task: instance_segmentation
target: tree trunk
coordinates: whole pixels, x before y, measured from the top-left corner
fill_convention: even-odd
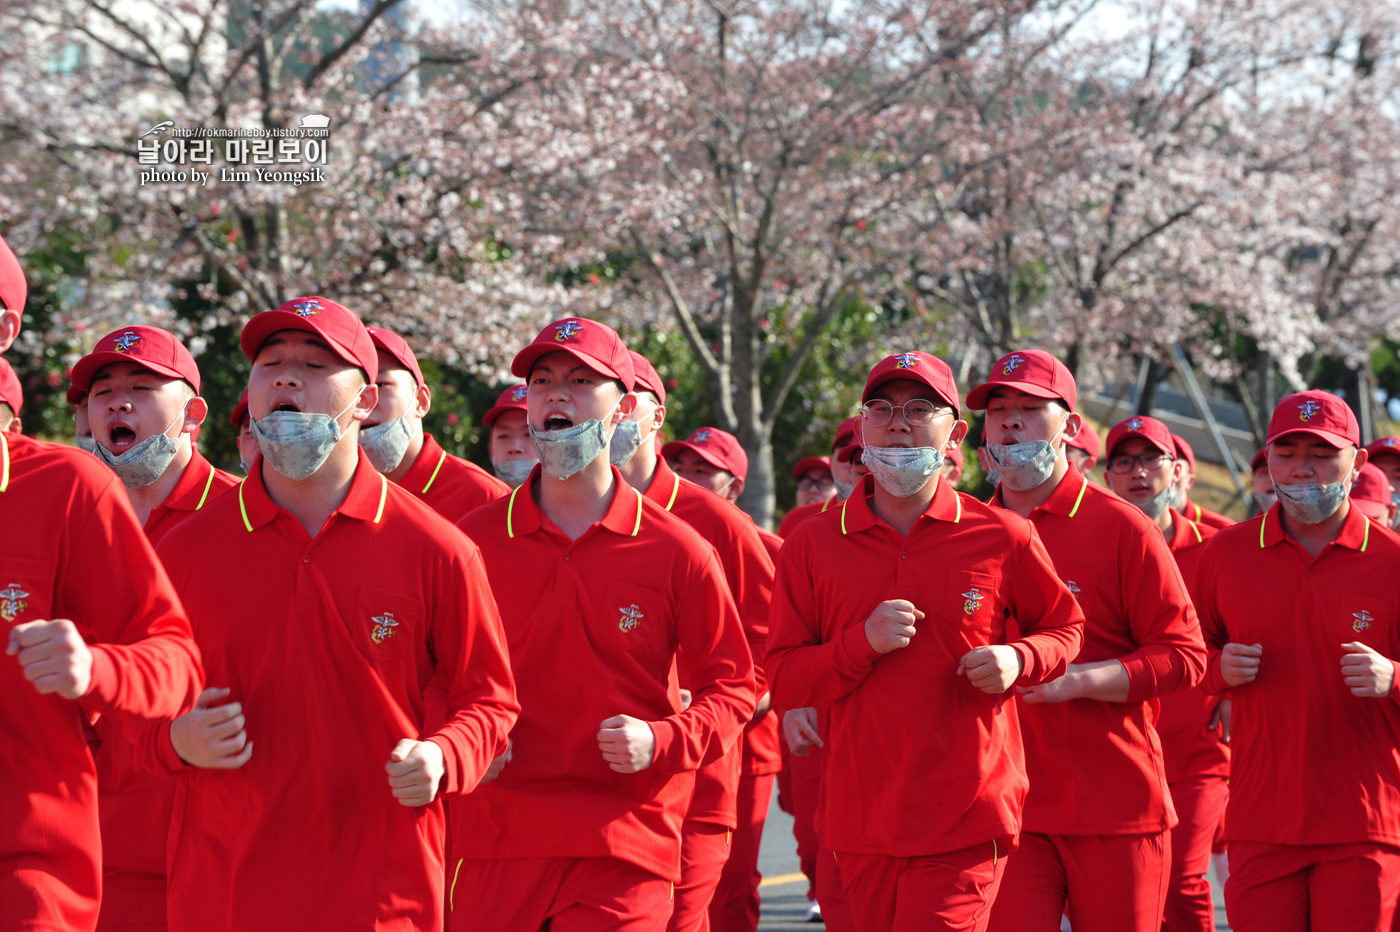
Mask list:
[[[1162,380],[1165,370],[1161,362],[1150,358],[1148,366],[1148,372],[1136,405],[1135,414],[1141,416],[1150,416],[1154,406],[1158,384]]]
[[[743,493],[738,501],[739,507],[749,514],[758,526],[770,530],[775,506],[775,476],[771,436],[759,425],[741,425],[739,438],[749,457],[749,469]]]

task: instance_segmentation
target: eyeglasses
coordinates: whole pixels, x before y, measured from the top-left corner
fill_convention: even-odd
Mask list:
[[[1145,454],[1132,456],[1128,455],[1118,455],[1110,458],[1107,463],[1109,471],[1116,474],[1128,474],[1134,472],[1140,467],[1150,472],[1174,462],[1174,458],[1166,454],[1159,453]]]
[[[799,479],[796,486],[798,490],[807,491],[832,488],[834,485],[833,479],[829,476],[824,476],[817,479],[805,478]]]
[[[897,410],[902,411],[906,422],[912,426],[926,426],[935,416],[952,413],[952,409],[944,406],[939,406],[925,399],[914,399],[903,405],[893,405],[883,400],[875,400],[862,405],[862,412],[867,422],[874,427],[881,427],[888,424]]]

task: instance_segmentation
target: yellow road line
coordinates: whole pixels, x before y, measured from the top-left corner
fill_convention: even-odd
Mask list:
[[[794,883],[801,881],[805,882],[807,878],[801,873],[791,873],[762,879],[759,885],[761,887],[765,887],[782,885]]]

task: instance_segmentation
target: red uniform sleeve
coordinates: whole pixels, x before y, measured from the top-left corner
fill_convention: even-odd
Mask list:
[[[739,615],[712,547],[701,570],[694,573],[694,564],[687,565],[677,580],[676,633],[690,670],[692,700],[689,708],[650,724],[656,741],[652,766],[669,773],[695,770],[725,755],[734,745],[755,712],[754,665]]]
[[[156,719],[177,716],[191,708],[203,685],[203,669],[188,619],[168,577],[131,510],[115,476],[94,501],[84,527],[70,542],[71,557],[65,561],[59,584],[76,623],[92,635],[92,686],[79,702],[88,711],[111,715]]]
[[[881,655],[868,643],[863,622],[846,627],[834,640],[823,642],[816,607],[816,600],[808,536],[798,536],[786,543],[779,555],[770,618],[766,666],[774,691],[774,704],[785,710],[826,705],[847,695],[867,677]]]
[[[754,666],[755,695],[760,698],[769,692],[770,687],[763,668],[763,660],[765,656],[774,574],[773,564],[755,527],[749,525],[738,532],[732,546],[718,554],[749,645]]]
[[[466,559],[454,559],[439,582],[430,625],[431,646],[437,663],[437,672],[447,693],[442,723],[428,738],[442,749],[446,770],[439,792],[445,794],[473,791],[493,759],[506,751],[508,735],[520,711],[510,664],[506,637],[479,551],[462,537],[460,552]],[[431,719],[435,714],[430,707],[424,713]],[[433,701],[425,696],[426,707]]]
[[[1206,671],[1203,684],[1207,691],[1217,695],[1226,693],[1231,687],[1220,676],[1220,663],[1223,646],[1229,641],[1229,633],[1220,614],[1216,597],[1217,562],[1214,540],[1205,544],[1194,573],[1190,588],[1191,600],[1196,609],[1204,641],[1207,648]]]
[[[1128,611],[1130,628],[1138,649],[1119,657],[1129,676],[1128,702],[1142,701],[1200,683],[1205,673],[1206,654],[1199,621],[1179,570],[1164,537],[1158,533],[1144,533],[1123,540],[1119,558],[1123,599]]]
[[[1033,525],[1029,525],[1027,539],[1015,547],[1002,583],[1010,589],[1006,594],[1007,604],[1024,636],[1011,642],[1023,660],[1023,672],[1016,685],[1025,686],[1039,685],[1061,677],[1082,647],[1085,619],[1079,604],[1057,574],[1050,556]]]

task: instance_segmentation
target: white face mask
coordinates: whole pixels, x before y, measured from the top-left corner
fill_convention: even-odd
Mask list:
[[[609,451],[610,461],[612,465],[620,468],[628,463],[640,448],[643,439],[641,433],[641,426],[638,421],[628,418],[619,423],[614,430],[610,442]]]
[[[394,471],[402,462],[405,455],[415,436],[414,426],[409,420],[409,411],[393,420],[367,428],[361,427],[358,441],[377,471],[386,474]]]
[[[833,483],[836,489],[837,494],[836,499],[842,501],[850,497],[854,490],[854,483],[840,480],[833,477]]]
[[[1256,492],[1253,493],[1253,499],[1260,513],[1266,512],[1274,505],[1277,500],[1277,495],[1274,493]]]
[[[538,461],[530,460],[497,460],[493,458],[492,463],[494,471],[498,477],[513,487],[518,487],[526,481]]]
[[[304,480],[320,469],[344,435],[337,419],[356,406],[363,391],[335,416],[291,411],[275,411],[260,419],[250,419],[250,430],[257,441],[260,453],[276,472],[294,481]]]
[[[75,441],[78,448],[90,454],[96,455],[96,449],[98,445],[96,439],[90,435],[84,436],[75,432]]]
[[[1152,520],[1156,521],[1169,507],[1172,507],[1177,489],[1170,483],[1162,492],[1143,503],[1134,503],[1136,507]]]
[[[188,403],[179,413],[161,433],[146,438],[119,455],[113,453],[101,444],[96,444],[93,453],[116,472],[126,488],[137,489],[146,487],[157,481],[169,467],[180,448],[184,434],[172,439],[167,432],[184,418]]]
[[[573,427],[556,430],[537,430],[532,424],[528,425],[530,435],[540,459],[543,471],[558,480],[566,480],[582,470],[596,459],[609,444],[609,436],[605,422],[621,403],[621,397],[604,418],[587,421]]]
[[[944,459],[942,450],[932,447],[887,447],[867,446],[863,452],[863,462],[874,476],[877,483],[896,498],[908,498],[922,489],[941,467]]]
[[[1068,416],[1049,442],[1041,440],[1010,444],[987,444],[986,448],[1001,484],[1014,491],[1028,491],[1038,487],[1048,480],[1054,471],[1059,455],[1053,445],[1067,425]]]

